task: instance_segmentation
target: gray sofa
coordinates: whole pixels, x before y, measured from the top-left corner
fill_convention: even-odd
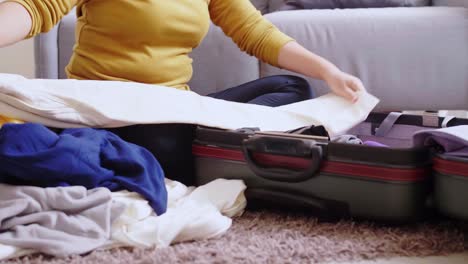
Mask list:
[[[388,111],[395,110],[409,110],[468,109],[468,0],[434,0],[434,6],[429,7],[413,8],[350,9],[342,10],[306,10],[275,12],[282,0],[251,0],[265,16],[281,30],[295,39],[305,47],[328,59],[345,71],[360,77],[370,92],[380,98],[381,102],[376,110]],[[194,60],[194,74],[190,84],[191,88],[198,93],[203,94],[223,89],[265,76],[291,73],[260,62],[255,58],[243,53],[222,32],[218,27],[212,26],[205,40],[191,55]],[[73,12],[63,19],[61,23],[50,32],[39,36],[35,40],[36,68],[37,78],[65,78],[64,68],[69,60],[74,42],[74,32],[75,16]],[[328,92],[326,85],[320,81],[308,79],[318,95]]]

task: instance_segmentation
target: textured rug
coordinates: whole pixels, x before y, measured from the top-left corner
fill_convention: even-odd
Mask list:
[[[64,259],[51,258],[43,255],[34,255],[8,261],[4,263],[159,263],[306,263],[344,262],[401,256],[422,256],[445,255],[464,251],[464,233],[459,223],[448,221],[432,221],[410,225],[384,226],[371,223],[346,221],[334,222],[322,222],[311,216],[295,213],[283,213],[268,211],[251,211],[236,219],[231,229],[220,238],[208,240],[178,244],[169,248],[157,249],[116,249],[104,251],[96,251],[85,256],[74,256]]]

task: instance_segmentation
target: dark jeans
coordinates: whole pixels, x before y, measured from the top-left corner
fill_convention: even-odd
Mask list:
[[[110,130],[118,135],[124,140],[144,147],[152,152],[163,168],[167,178],[181,182],[187,185],[192,185],[195,183],[194,174],[194,165],[191,147],[194,136],[195,126],[186,124],[155,124],[153,125],[136,125],[127,127],[111,129]],[[207,95],[211,97],[231,101],[247,103],[270,106],[279,106],[313,98],[313,93],[307,81],[300,77],[284,75],[263,78],[235,87],[219,92]]]

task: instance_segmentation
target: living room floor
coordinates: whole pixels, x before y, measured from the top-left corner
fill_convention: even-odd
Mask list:
[[[468,251],[464,252],[465,253],[456,254],[445,256],[420,257],[398,257],[389,259],[375,260],[363,261],[348,263],[351,264],[403,264],[401,263],[408,264],[442,264],[440,263],[447,264],[464,264],[468,263]],[[335,262],[327,263],[330,264],[339,264]]]

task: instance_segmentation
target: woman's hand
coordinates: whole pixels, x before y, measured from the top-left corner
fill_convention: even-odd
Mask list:
[[[328,85],[331,90],[336,94],[354,102],[356,102],[358,98],[358,92],[365,90],[364,86],[361,80],[356,77],[338,70],[334,70],[325,74],[323,79]]]
[[[361,81],[357,78],[341,71],[333,64],[327,60],[309,51],[293,40],[282,47],[279,54],[278,63],[280,67],[292,71],[314,78],[324,80],[328,85],[332,91],[336,94],[354,102],[357,101],[359,91],[364,91],[365,89]]]

